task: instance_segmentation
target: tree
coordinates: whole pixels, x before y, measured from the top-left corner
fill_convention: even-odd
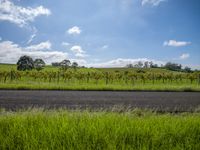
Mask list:
[[[127,64],[126,67],[129,68],[133,68],[133,64]]]
[[[17,70],[23,71],[28,70],[32,70],[34,68],[34,64],[33,60],[30,56],[24,55],[25,56],[21,56],[18,61],[17,64]]]
[[[135,68],[142,68],[143,66],[143,62],[142,61],[138,61],[137,64],[134,65]]]
[[[158,68],[158,64],[154,64],[153,63],[152,68]]]
[[[35,59],[34,64],[34,68],[38,71],[42,70],[44,68],[45,64],[45,62],[41,59]]]
[[[144,62],[140,61],[138,63],[139,68],[142,68],[143,67],[143,63]]]
[[[190,73],[192,72],[191,67],[190,69],[187,65],[184,69],[185,72]]]
[[[151,60],[149,63],[149,67],[152,68],[158,68],[159,67],[158,64],[154,64]]]
[[[58,62],[54,62],[53,61],[52,66],[56,67],[60,66],[60,63]]]
[[[62,60],[64,61],[60,62],[61,69],[63,69],[65,71],[69,68],[71,64],[70,60]]]
[[[150,61],[149,64],[150,68],[153,68],[153,64],[154,65],[152,61]]]
[[[73,62],[72,64],[72,68],[76,69],[78,67],[78,63],[77,62]]]
[[[169,62],[167,63],[166,63],[164,67],[169,70],[176,71],[181,71],[182,66],[180,65],[182,64],[178,64]]]
[[[149,67],[149,63],[150,62],[146,61],[144,63],[144,68],[148,68]]]

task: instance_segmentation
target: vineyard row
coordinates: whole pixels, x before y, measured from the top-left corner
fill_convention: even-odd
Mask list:
[[[191,84],[195,83],[200,84],[200,74],[198,73],[160,73],[144,72],[138,73],[133,71],[115,72],[93,71],[78,71],[80,70],[75,71],[71,70],[63,71],[27,71],[28,72],[17,71],[11,70],[13,71],[1,71],[0,74],[0,82],[4,82],[4,83],[8,82],[17,81],[23,81],[26,79],[33,81],[54,82],[69,82],[72,80],[77,80],[81,82],[89,83],[94,81],[97,85],[99,81],[104,81],[106,85],[107,84],[111,84],[115,82],[123,82],[127,84],[133,84],[136,82],[140,82],[144,84],[147,82],[152,82],[152,84],[157,83],[155,82],[167,83],[174,82],[181,83],[186,81]]]

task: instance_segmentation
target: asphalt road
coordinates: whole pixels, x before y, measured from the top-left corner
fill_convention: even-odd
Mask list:
[[[120,91],[44,91],[14,90],[0,90],[0,108],[11,109],[15,110],[19,108],[40,107],[51,108],[55,108],[64,107],[73,109],[80,108],[80,109],[85,108],[106,108],[119,107],[132,108],[136,107],[143,108],[151,108],[163,111],[190,111],[200,107],[200,92],[146,92],[124,91],[126,92]]]

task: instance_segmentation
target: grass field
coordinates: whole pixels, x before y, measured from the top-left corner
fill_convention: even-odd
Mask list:
[[[129,149],[138,150],[183,150],[187,149],[192,150],[200,150],[200,112],[172,114],[165,113],[163,114],[147,110],[133,110],[121,111],[117,109],[113,111],[99,110],[101,111],[77,110],[72,111],[61,109],[55,110],[33,109],[29,110],[23,110],[15,112],[0,110],[0,149],[5,150],[32,150],[43,149],[47,150],[52,149],[60,150],[61,149],[80,150],[85,149],[92,150],[97,149],[99,150],[104,149],[108,150],[121,149],[125,150]],[[69,80],[59,79],[59,83],[56,78],[51,80],[51,82],[47,79],[35,78],[31,76],[34,71],[32,72],[23,72],[23,77],[17,80],[11,80],[8,75],[8,79],[4,82],[2,77],[0,83],[0,89],[36,89],[59,90],[136,90],[169,91],[200,91],[200,85],[196,82],[190,83],[190,80],[182,80],[181,82],[173,81],[174,82],[167,81],[163,82],[159,80],[153,84],[151,80],[147,81],[144,83],[139,80],[134,81],[134,84],[131,83],[125,84],[123,80],[111,82],[106,85],[104,79],[98,81],[98,83],[91,79],[88,83],[86,80],[77,80],[75,77]],[[135,69],[117,68],[104,68],[98,69],[92,68],[86,69],[82,68],[77,70],[84,72],[91,71],[103,72],[104,71],[115,72],[136,71]],[[154,73],[171,73],[175,74],[178,72],[173,72],[163,69],[143,69],[147,72]],[[16,65],[0,65],[0,72],[16,70]],[[57,72],[58,68],[48,66],[41,72]]]
[[[109,149],[107,150],[121,149],[128,150],[126,149],[144,150],[148,149],[157,150],[183,150],[187,149],[196,150],[200,149],[200,113],[166,114],[160,114],[149,111],[136,110],[123,112],[107,111],[98,111],[94,112],[84,111],[51,110],[33,109],[33,110],[14,112],[9,112],[1,111],[0,116],[0,149],[5,150],[9,149],[22,150],[51,149],[72,149],[76,150],[89,149],[93,150],[96,149]]]
[[[76,70],[70,69],[67,71],[69,72],[61,73],[58,78],[59,67],[46,66],[41,72],[34,71],[24,72],[20,72],[22,77],[13,80],[10,74],[11,70],[16,70],[16,65],[0,64],[0,73],[2,72],[2,76],[0,76],[0,89],[27,89],[31,90],[35,89],[56,90],[127,90],[150,91],[200,91],[200,87],[199,80],[195,79],[191,82],[188,76],[189,74],[171,71],[165,69],[155,68],[151,68],[141,69],[146,73],[137,73],[138,68],[80,68]],[[160,75],[166,74],[165,83],[161,78],[158,80],[153,80],[148,77],[155,74]],[[109,72],[111,76],[108,83],[107,83],[104,72]],[[167,79],[167,75],[169,76],[173,74],[174,78],[171,80]],[[3,74],[6,70],[7,75],[6,82]],[[183,76],[181,79],[175,78],[177,74]],[[128,71],[131,74],[126,76],[123,74]],[[95,73],[99,73],[99,77],[95,78]],[[133,75],[135,81],[131,80],[133,79],[131,75]],[[87,77],[88,73],[90,73],[90,77]],[[134,77],[135,74],[139,77]],[[126,83],[125,78],[128,78]],[[196,77],[193,74],[192,77]]]

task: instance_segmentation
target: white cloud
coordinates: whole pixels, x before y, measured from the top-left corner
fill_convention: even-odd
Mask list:
[[[83,50],[81,46],[77,45],[73,46],[72,46],[70,50],[74,53],[75,57],[80,58],[84,58],[89,56],[89,55],[85,53],[87,52]]]
[[[157,6],[162,2],[166,1],[168,0],[141,0],[142,7],[143,6],[149,4],[150,5]]]
[[[68,29],[67,33],[68,31],[68,34],[73,35],[78,35],[82,32],[79,27],[75,26],[73,27],[69,29]]]
[[[186,53],[182,54],[179,58],[179,59],[184,60],[190,57],[190,54],[189,53]]]
[[[3,41],[1,42],[0,43],[0,63],[16,63],[18,60],[20,56],[25,55],[31,56],[33,59],[37,58],[41,58],[48,64],[50,64],[52,62],[58,62],[68,58],[68,54],[63,52],[57,51],[41,51],[43,50],[31,51],[29,50],[25,47],[21,47],[17,44],[16,44],[11,41]]]
[[[71,44],[67,42],[62,42],[61,45],[67,47],[65,46],[69,46]]]
[[[2,37],[0,37],[0,42],[2,39]]]
[[[34,51],[43,50],[47,50],[51,49],[51,44],[52,46],[51,42],[47,41],[46,42],[42,42],[38,44],[34,45],[32,45],[25,48],[28,50]]]
[[[49,9],[42,7],[44,6],[39,6],[34,8],[30,7],[23,7],[15,5],[14,3],[8,0],[0,0],[0,20],[3,21],[8,21],[12,23],[16,24],[21,27],[23,27],[25,25],[30,24],[28,23],[34,21],[35,18],[42,15],[46,15],[47,16],[51,14],[51,11]]]
[[[188,64],[183,66],[185,67],[186,66],[190,66],[193,70],[197,69],[200,70],[200,65]]]
[[[170,40],[169,41],[165,41],[163,44],[163,46],[167,46],[178,47],[186,46],[191,44],[191,42],[182,41]]]
[[[118,58],[116,59],[105,62],[99,63],[101,62],[88,64],[89,67],[103,67],[107,68],[112,67],[110,68],[120,67],[124,67],[128,64],[133,64],[133,65],[137,63],[139,62],[137,61],[143,61],[141,62],[149,61],[153,61],[151,62],[155,63],[159,65],[164,64],[166,63],[162,61],[158,61],[145,58],[131,59]]]
[[[81,53],[77,53],[74,55],[78,58],[84,58],[90,56],[87,54]]]
[[[82,48],[81,46],[77,45],[76,45],[72,47],[71,48],[70,50],[75,53],[85,53],[85,52]]]
[[[78,59],[70,59],[71,63],[73,62],[77,62],[79,66],[87,66],[87,61],[84,59],[80,58]]]

